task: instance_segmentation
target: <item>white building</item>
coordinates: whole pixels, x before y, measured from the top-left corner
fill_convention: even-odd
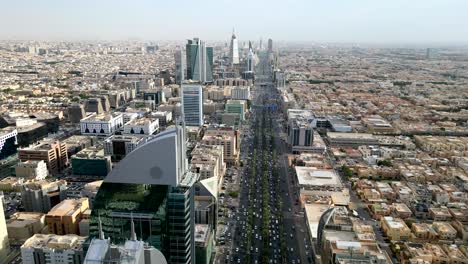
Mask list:
[[[202,86],[197,84],[183,84],[181,88],[182,92],[182,111],[186,125],[191,126],[203,126],[203,105]]]
[[[125,124],[123,129],[124,129],[123,133],[126,134],[138,134],[151,135],[158,131],[159,127],[159,119],[153,118],[142,118],[140,119],[135,119]]]
[[[231,90],[231,99],[242,100],[249,100],[250,98],[250,87],[248,86],[244,87],[233,87]]]
[[[21,178],[30,178],[38,180],[42,180],[46,178],[48,175],[48,171],[46,163],[42,160],[26,160],[26,161],[18,163],[15,168],[16,177]]]
[[[139,146],[147,141],[148,137],[136,135],[114,135],[104,140],[104,155],[111,155],[112,160],[120,160],[123,158]]]
[[[172,112],[166,111],[159,111],[151,113],[151,116],[158,119],[159,120],[158,122],[160,126],[166,126],[167,124],[172,122],[173,118]]]
[[[47,235],[43,234],[36,234],[28,239],[21,247],[21,253],[23,264],[37,264],[56,263],[79,264],[83,263],[84,259],[83,244],[87,238],[76,235],[59,235],[51,234]]]
[[[80,126],[81,134],[86,135],[111,135],[121,127],[123,126],[123,114],[104,114],[96,115],[98,114],[94,114],[82,119],[80,122]]]
[[[8,257],[7,256],[10,251],[8,234],[7,229],[3,207],[3,193],[0,193],[0,260],[4,260]]]

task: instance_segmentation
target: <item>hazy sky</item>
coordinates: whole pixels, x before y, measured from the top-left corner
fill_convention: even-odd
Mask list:
[[[131,1],[111,0],[79,0],[75,1],[63,0],[0,0],[0,39],[38,39],[42,40],[69,39],[117,39],[138,38],[144,40],[181,40],[196,36],[208,40],[227,40],[234,26],[240,40],[265,38],[272,38],[276,40],[330,42],[397,43],[439,43],[468,42],[468,0],[135,0]]]

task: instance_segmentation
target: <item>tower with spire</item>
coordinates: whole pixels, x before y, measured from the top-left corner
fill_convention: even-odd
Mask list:
[[[233,31],[231,39],[230,50],[230,56],[231,64],[234,65],[238,65],[239,63],[239,54],[238,41],[235,33],[235,29],[233,27]]]

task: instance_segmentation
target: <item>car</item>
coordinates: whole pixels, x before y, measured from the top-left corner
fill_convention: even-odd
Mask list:
[[[239,248],[236,248],[236,252],[239,252]]]

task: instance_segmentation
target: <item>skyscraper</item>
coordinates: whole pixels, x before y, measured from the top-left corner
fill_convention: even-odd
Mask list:
[[[175,128],[164,131],[143,145],[137,148],[120,162],[105,179],[96,196],[90,221],[90,238],[100,237],[99,226],[100,218],[102,222],[102,230],[110,239],[112,243],[122,244],[130,237],[136,237],[161,251],[169,263],[194,263],[195,259],[194,184],[198,179],[198,174],[192,173],[189,168],[186,156],[186,141],[184,124],[176,124]],[[136,234],[132,234],[131,230],[135,230]]]
[[[231,63],[232,65],[236,65],[239,64],[239,56],[238,45],[238,41],[234,31],[233,29],[230,46],[230,57]]]
[[[187,79],[198,81],[202,83],[213,82],[213,47],[206,47],[205,43],[197,38],[192,39],[194,40],[188,40],[186,47],[187,76]]]
[[[268,39],[268,52],[271,52],[269,53],[273,52],[273,40],[272,39]]]
[[[202,86],[197,84],[183,84],[181,89],[182,91],[182,111],[186,125],[193,126],[203,126],[203,103]]]
[[[181,49],[175,51],[175,76],[176,82],[177,84],[181,84],[185,79],[186,71],[186,58],[183,53],[183,50]]]
[[[249,72],[253,72],[254,70],[254,55],[252,45],[250,41],[249,42],[249,50],[247,55],[246,64],[246,71]]]

